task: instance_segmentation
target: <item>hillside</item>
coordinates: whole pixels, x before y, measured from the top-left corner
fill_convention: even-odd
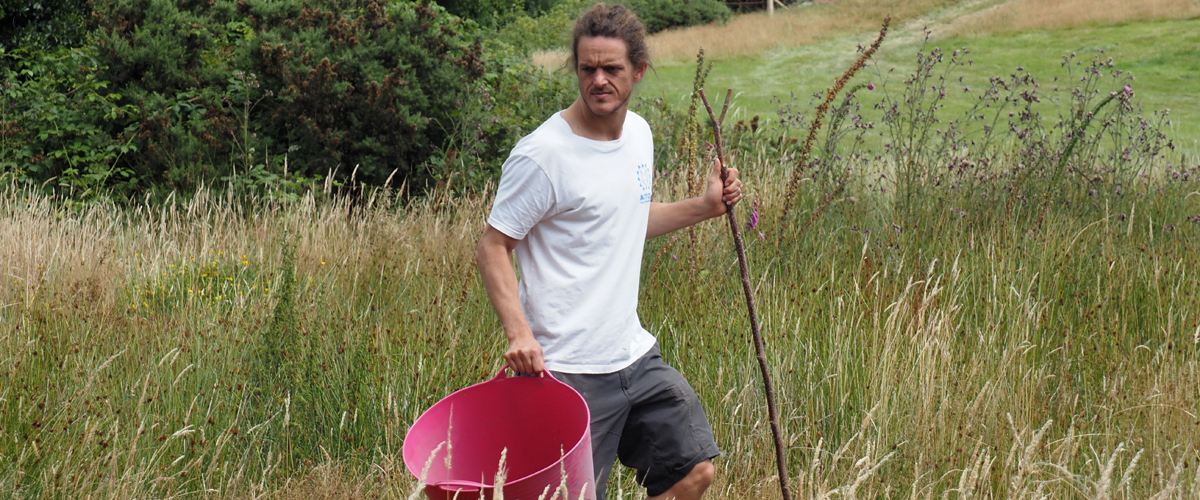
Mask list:
[[[1061,57],[1074,51],[1085,62],[1101,50],[1116,62],[1116,67],[1133,73],[1138,82],[1133,89],[1146,112],[1170,108],[1177,143],[1196,149],[1200,129],[1200,3],[1182,0],[1155,0],[1137,5],[1113,0],[1071,0],[1046,6],[1024,0],[990,0],[894,2],[847,1],[781,10],[772,19],[761,13],[741,16],[723,26],[706,26],[660,33],[650,38],[655,65],[640,88],[642,98],[661,97],[683,103],[691,87],[695,54],[701,46],[715,64],[707,85],[711,88],[733,88],[738,96],[734,117],[775,119],[781,102],[795,95],[800,109],[809,105],[809,95],[822,90],[856,58],[856,47],[872,40],[882,18],[891,12],[897,19],[874,64],[858,74],[857,79],[879,82],[893,69],[892,79],[901,79],[913,69],[915,54],[925,42],[924,29],[930,30],[929,47],[970,48],[972,64],[956,69],[968,89],[983,88],[991,76],[1006,76],[1021,67],[1052,88],[1044,89],[1052,95],[1067,97],[1066,88],[1055,93],[1053,79],[1065,77]],[[969,94],[949,100],[946,111],[951,117],[963,111],[969,103]],[[554,61],[554,55],[542,54],[539,61]]]

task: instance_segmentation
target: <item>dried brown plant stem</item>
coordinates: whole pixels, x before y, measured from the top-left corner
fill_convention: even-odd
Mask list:
[[[825,98],[817,108],[807,136],[798,154],[797,163],[793,170],[782,206],[782,211],[778,221],[778,235],[776,243],[781,242],[784,234],[783,225],[787,218],[791,207],[792,201],[798,190],[804,171],[808,164],[812,146],[821,127],[823,118],[832,102],[844,86],[878,49],[886,36],[891,20],[891,15],[884,20],[877,38],[841,76],[836,80],[833,86],[827,89]]]
[[[705,50],[702,46],[696,56],[697,66],[693,81],[693,92],[691,96],[686,119],[685,132],[681,141],[681,154],[686,168],[688,195],[692,197],[700,196],[707,179],[707,172],[698,157],[699,146],[694,139],[699,133],[698,109],[700,105],[698,91],[703,87],[708,75],[712,68],[712,62],[705,63]],[[693,294],[699,288],[694,285],[696,281],[696,269],[700,266],[697,257],[698,235],[694,226],[687,229],[688,243],[688,278]]]
[[[726,205],[726,214],[733,237],[738,258],[742,284],[746,300],[756,354],[763,380],[767,401],[770,424],[775,445],[779,482],[783,500],[792,500],[788,480],[788,471],[774,390],[772,385],[754,299],[740,227],[735,214],[734,205]],[[722,123],[731,100],[732,88],[727,91],[720,118],[715,115],[703,89],[699,89],[699,94],[713,124],[715,147],[721,166],[721,177],[723,182],[728,178],[728,165],[724,151],[720,132]]]

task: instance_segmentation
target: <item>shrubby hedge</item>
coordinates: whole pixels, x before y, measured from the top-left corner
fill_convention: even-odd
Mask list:
[[[75,47],[84,44],[86,33],[86,22],[89,12],[88,0],[0,0],[0,50],[13,50],[18,48],[52,50],[61,47]]]
[[[228,163],[245,171],[269,164],[269,154],[281,159],[289,150],[289,169],[300,174],[313,175],[358,167],[356,178],[380,184],[395,170],[401,180],[420,175],[421,164],[449,137],[444,123],[485,71],[479,44],[462,32],[462,21],[437,8],[413,3],[376,0],[291,2],[275,0],[216,1],[212,6],[191,6],[171,0],[97,0],[100,59],[109,66],[108,75],[141,108],[142,134],[150,143],[132,159],[142,173],[153,174],[153,166],[163,166],[168,182],[195,181],[177,177],[181,174],[208,174],[203,167]]]
[[[437,6],[402,0],[200,0],[92,0],[92,37],[83,48],[67,51],[10,53],[0,101],[1,174],[24,184],[83,193],[98,187],[114,188],[120,194],[160,185],[185,190],[201,182],[229,182],[254,188],[276,187],[288,177],[315,180],[335,171],[340,182],[405,183],[416,188],[455,177],[477,186],[494,177],[511,144],[547,116],[570,102],[569,84],[528,64],[522,54],[508,51],[486,54],[480,40],[486,32]]]
[[[188,190],[201,183],[229,185],[261,191],[311,184],[334,174],[337,182],[406,183],[415,193],[435,182],[473,189],[495,179],[512,143],[576,97],[571,75],[545,71],[528,62],[532,51],[560,46],[568,40],[573,18],[593,3],[589,0],[492,0],[480,3],[443,0],[458,11],[480,19],[461,19],[435,3],[401,0],[46,0],[37,5],[1,0],[0,43],[20,43],[22,49],[0,50],[0,180],[62,193],[126,197],[148,190]],[[629,3],[652,31],[728,18],[730,12],[717,0],[633,0]],[[61,16],[44,16],[48,7]]]
[[[716,21],[722,22],[728,20],[732,15],[730,9],[720,0],[626,0],[626,5],[636,12],[648,31],[652,33],[672,28],[707,24]]]
[[[123,155],[136,148],[133,144],[137,129],[135,105],[119,104],[123,96],[112,92],[100,75],[105,69],[87,49],[60,49],[53,52],[7,54],[0,71],[0,172],[24,184],[55,188],[61,185],[73,194],[76,188],[85,193],[89,187],[104,186],[117,179],[137,180],[128,169],[116,165]]]
[[[461,18],[472,20],[484,26],[495,27],[506,23],[526,12],[524,2],[520,0],[440,0],[435,3],[445,8],[449,12]]]

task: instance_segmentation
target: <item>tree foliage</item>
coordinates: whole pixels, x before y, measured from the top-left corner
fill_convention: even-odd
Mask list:
[[[87,49],[63,49],[52,52],[38,52],[23,57],[7,56],[0,72],[4,82],[0,84],[0,171],[24,184],[66,188],[70,191],[88,192],[88,187],[105,185],[111,180],[129,178],[130,172],[117,167],[118,160],[137,147],[131,143],[137,128],[133,118],[137,112],[136,106],[118,104],[122,96],[109,90],[109,83],[99,78],[104,69]]]
[[[480,46],[462,31],[462,22],[440,9],[416,3],[375,0],[294,2],[275,0],[217,1],[192,3],[167,0],[96,0],[101,59],[108,67],[109,79],[143,110],[143,137],[152,144],[132,159],[145,173],[162,174],[168,182],[189,181],[180,172],[207,174],[202,166],[229,163],[245,172],[268,164],[270,156],[299,151],[290,161],[291,171],[309,175],[324,174],[341,166],[348,172],[358,166],[357,179],[381,183],[395,170],[399,181],[419,173],[420,164],[447,139],[444,123],[471,83],[485,73]],[[166,167],[163,172],[149,172],[154,166]]]
[[[84,44],[86,32],[86,21],[89,10],[87,0],[0,0],[0,49],[12,50],[23,47],[29,49],[52,50],[58,47],[75,47]]]
[[[436,3],[458,17],[474,20],[481,25],[489,27],[497,27],[512,21],[516,17],[526,12],[526,2],[522,0],[441,0]],[[545,10],[554,0],[530,0],[530,8]]]
[[[406,183],[415,188],[449,180],[479,187],[495,177],[510,145],[574,98],[569,82],[528,63],[527,54],[499,44],[488,52],[480,42],[488,32],[435,4],[400,0],[91,0],[91,32],[83,48],[0,53],[9,68],[0,97],[0,139],[6,147],[0,155],[0,177],[59,191],[98,192],[95,188],[114,188],[123,196],[152,187],[187,190],[203,182],[263,189],[296,179],[321,180],[333,173],[339,182]]]

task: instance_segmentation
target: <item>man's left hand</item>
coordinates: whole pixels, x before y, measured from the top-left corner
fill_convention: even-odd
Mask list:
[[[712,208],[713,212],[711,217],[716,217],[725,214],[728,206],[736,205],[742,198],[742,183],[738,178],[738,169],[729,168],[727,177],[723,184],[721,177],[721,164],[719,160],[714,163],[714,167],[708,179],[704,198]]]
[[[701,196],[670,203],[652,203],[650,208],[646,239],[654,238],[725,214],[728,208],[742,199],[742,184],[738,178],[738,171],[732,168],[727,170],[727,179],[722,183],[720,162],[716,162],[708,178],[705,193]]]

